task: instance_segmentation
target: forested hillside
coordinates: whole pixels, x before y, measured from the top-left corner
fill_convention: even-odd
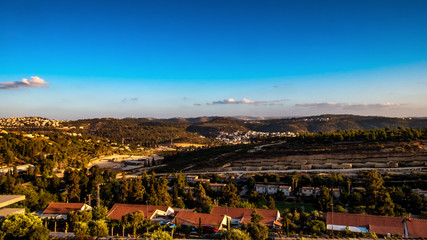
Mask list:
[[[238,131],[245,132],[249,131],[266,132],[282,132],[305,133],[332,132],[350,130],[370,130],[387,128],[394,129],[399,127],[408,128],[422,128],[427,127],[427,119],[423,118],[394,118],[371,116],[341,115],[323,115],[319,116],[263,120],[240,120],[236,118],[228,117],[209,117],[187,118],[154,119],[142,118],[134,118],[116,119],[112,118],[90,119],[71,121],[63,121],[59,123],[57,127],[45,126],[20,125],[17,127],[11,127],[7,125],[0,126],[6,129],[22,130],[32,132],[61,132],[66,131],[74,133],[88,134],[107,139],[112,142],[130,144],[135,146],[148,147],[155,147],[159,144],[174,142],[181,142],[198,143],[211,145],[215,145],[213,140],[208,138],[216,138],[220,132],[226,132],[230,133]]]
[[[42,136],[38,135],[29,137],[19,133],[6,133],[0,133],[0,163],[3,165],[15,165],[25,163],[30,163],[40,167],[45,172],[50,173],[56,167],[81,167],[88,163],[91,158],[112,152],[112,150],[107,142],[99,138],[93,137],[83,138],[85,137],[74,137],[57,133],[48,133]]]
[[[186,131],[186,128],[190,125],[189,123],[158,121],[156,121],[141,118],[137,119],[114,119],[108,118],[106,119],[93,119],[73,121],[68,122],[63,125],[82,127],[82,129],[78,128],[78,131],[105,138],[118,143],[132,144],[139,145],[143,147],[154,147],[161,143],[176,142],[208,143],[210,143],[209,139],[204,139],[198,134]]]
[[[407,128],[422,128],[427,127],[427,119],[421,118],[393,118],[373,116],[342,115],[341,115],[323,115],[319,116],[305,117],[285,119],[277,119],[261,121],[255,121],[247,122],[246,125],[249,129],[257,131],[274,132],[279,132],[288,131],[301,133],[302,132],[310,132],[310,133],[322,131],[323,132],[334,132],[340,130],[357,130],[366,129],[364,130],[380,129],[388,127],[393,128],[402,127]]]

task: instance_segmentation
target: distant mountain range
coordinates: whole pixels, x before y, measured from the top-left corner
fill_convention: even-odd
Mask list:
[[[343,115],[321,115],[317,116],[271,119],[263,117],[249,116],[227,117],[209,116],[189,118],[173,118],[165,119],[143,118],[133,118],[117,119],[111,118],[89,119],[61,122],[61,126],[75,127],[81,131],[86,133],[120,141],[126,139],[137,142],[144,142],[148,144],[152,142],[159,143],[173,139],[194,139],[198,134],[208,137],[215,137],[221,132],[249,131],[268,132],[292,132],[296,133],[309,132],[333,132],[338,130],[367,129],[379,129],[387,127],[392,128],[402,127],[423,128],[427,127],[427,118],[396,118],[373,116]]]
[[[165,119],[143,118],[121,119],[123,120],[113,119],[98,119],[71,121],[69,124],[78,125],[82,123],[92,123],[90,129],[93,131],[101,131],[105,133],[105,130],[98,129],[99,126],[105,126],[106,122],[113,121],[115,122],[114,126],[117,127],[121,125],[127,126],[131,125],[137,128],[136,126],[144,127],[145,132],[147,130],[147,126],[151,126],[152,130],[166,127],[169,129],[176,128],[181,130],[177,132],[188,132],[200,134],[207,137],[212,137],[216,136],[221,132],[249,131],[268,132],[293,132],[297,133],[306,132],[331,132],[339,130],[366,129],[379,129],[387,127],[391,128],[404,127],[422,128],[427,127],[427,118],[394,118],[374,116],[342,115],[318,115],[320,116],[301,117],[274,119],[264,119],[264,117],[247,116],[231,117],[208,116],[191,118],[173,118]],[[103,124],[99,123],[102,120]]]
[[[213,134],[214,135],[220,131],[230,132],[235,131],[246,131],[271,132],[293,132],[297,133],[306,132],[317,132],[321,131],[326,132],[333,132],[338,130],[367,129],[379,129],[387,127],[392,128],[403,127],[422,128],[427,127],[427,118],[395,118],[372,116],[342,115],[318,115],[320,116],[301,117],[277,119],[257,120],[241,120],[236,118],[224,117],[216,117],[209,121],[202,121],[194,123],[186,129],[186,130],[209,136]]]
[[[231,116],[227,117],[221,116],[205,116],[201,117],[197,117],[189,118],[178,117],[162,119],[163,118],[147,118],[153,121],[157,121],[178,122],[184,122],[195,123],[206,122],[211,121],[217,118],[228,118],[245,121],[258,121],[263,120],[280,119],[284,119],[295,118],[293,117],[282,117],[284,118],[276,117],[255,116]]]

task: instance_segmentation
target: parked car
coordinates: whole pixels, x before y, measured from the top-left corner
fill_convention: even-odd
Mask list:
[[[206,234],[213,234],[218,232],[219,231],[218,228],[214,227],[210,225],[206,225],[202,226],[202,232]]]
[[[192,232],[199,231],[197,230],[199,229],[194,226],[186,223],[182,223],[184,224],[181,224],[181,228],[186,228],[190,230],[190,232]]]
[[[162,221],[158,223],[163,226],[166,225],[171,229],[177,226],[172,222],[168,221]]]

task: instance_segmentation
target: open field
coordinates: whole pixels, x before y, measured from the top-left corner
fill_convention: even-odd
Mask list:
[[[173,143],[172,145],[176,146],[177,147],[192,147],[190,146],[197,147],[203,147],[207,146],[206,144],[202,144],[186,143]]]

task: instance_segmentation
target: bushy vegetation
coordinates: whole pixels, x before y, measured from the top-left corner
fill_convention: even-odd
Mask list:
[[[369,142],[375,142],[398,141],[405,141],[423,139],[427,139],[427,128],[421,129],[407,128],[403,128],[399,127],[396,129],[392,129],[388,128],[373,130],[351,130],[331,132],[306,133],[300,134],[295,138],[288,138],[288,140],[292,140],[313,143],[323,143],[346,142],[362,141]]]
[[[45,240],[49,239],[49,233],[48,229],[44,227],[41,219],[31,214],[13,214],[8,216],[0,221],[0,240],[6,239],[5,240],[19,239],[40,240]]]
[[[47,133],[42,136],[33,138],[25,137],[23,133],[12,133],[4,134],[0,134],[0,158],[1,164],[8,165],[14,165],[18,163],[30,163],[38,166],[40,171],[46,174],[50,174],[55,167],[82,167],[86,165],[90,159],[105,154],[110,154],[112,150],[107,142],[99,138],[93,137],[74,137],[58,133]]]
[[[78,132],[89,133],[92,135],[108,139],[113,142],[129,144],[142,147],[157,147],[160,143],[180,142],[203,143],[208,144],[212,142],[210,139],[200,138],[200,135],[185,130],[191,124],[187,123],[160,121],[152,121],[148,119],[108,119],[93,119],[73,121],[66,123],[66,125],[73,126],[84,126],[84,129],[78,130]]]

